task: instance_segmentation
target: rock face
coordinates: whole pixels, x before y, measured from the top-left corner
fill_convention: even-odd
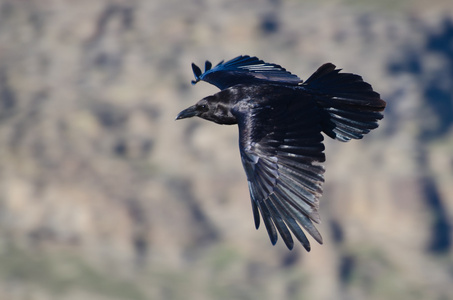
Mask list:
[[[453,299],[451,291],[453,256],[453,8],[448,1],[405,1],[377,4],[340,5],[341,1],[304,3],[297,1],[151,1],[10,1],[0,2],[0,299],[304,299]],[[202,83],[192,88],[190,62],[202,64],[206,58],[214,63],[242,54],[255,55],[266,61],[278,63],[305,80],[320,64],[330,61],[346,71],[361,74],[388,103],[381,126],[362,140],[342,143],[326,139],[327,156],[325,193],[321,200],[322,232],[325,242],[308,253],[298,246],[290,253],[281,242],[272,248],[264,228],[255,232],[246,181],[238,153],[236,128],[195,120],[174,123],[176,113],[217,89]]]

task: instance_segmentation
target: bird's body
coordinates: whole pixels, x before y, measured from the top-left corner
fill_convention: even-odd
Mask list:
[[[321,163],[325,161],[323,138],[322,131],[330,137],[343,141],[362,138],[364,134],[377,127],[377,121],[382,118],[381,112],[385,107],[385,103],[360,76],[354,74],[340,73],[333,64],[324,64],[305,82],[278,65],[265,63],[255,57],[241,56],[224,63],[222,62],[212,69],[208,61],[204,74],[194,63],[192,66],[196,79],[193,83],[203,80],[218,86],[222,91],[205,98],[180,113],[177,119],[196,116],[221,124],[239,124],[239,143],[241,158],[248,181],[255,223],[258,229],[261,215],[272,243],[275,244],[279,233],[290,250],[293,246],[292,233],[309,252],[311,246],[302,229],[306,230],[317,242],[322,243],[322,237],[313,225],[320,221],[318,210],[322,188],[324,168]]]

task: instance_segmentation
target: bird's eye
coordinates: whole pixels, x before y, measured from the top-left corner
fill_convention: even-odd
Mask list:
[[[208,111],[208,106],[205,104],[201,104],[198,106],[200,110],[204,111]]]

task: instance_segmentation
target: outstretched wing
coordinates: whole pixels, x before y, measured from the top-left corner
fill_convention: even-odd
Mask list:
[[[244,103],[232,110],[238,120],[240,140],[240,151],[243,165],[247,176],[256,228],[260,225],[260,213],[273,245],[277,242],[279,232],[289,250],[293,248],[293,239],[291,233],[301,242],[306,250],[310,251],[310,244],[302,229],[306,230],[317,242],[322,243],[322,238],[313,223],[318,223],[320,219],[318,214],[319,200],[322,193],[322,188],[324,168],[319,164],[325,161],[323,139],[320,122],[320,109],[307,93],[302,96],[292,93],[271,95],[269,99],[256,105]]]
[[[379,94],[373,90],[371,85],[363,81],[362,77],[358,75],[349,73],[340,73],[341,69],[336,69],[335,65],[328,63],[321,66],[301,87],[311,93],[316,101],[324,110],[322,125],[325,133],[332,138],[342,141],[348,141],[351,139],[361,139],[363,135],[378,127],[378,120],[383,118],[382,112],[387,104],[381,99]]]
[[[206,61],[204,74],[199,67],[192,63],[192,68],[196,79],[191,83],[195,85],[198,81],[203,80],[216,86],[222,90],[229,87],[239,84],[244,84],[266,82],[293,84],[295,85],[302,82],[296,75],[292,74],[279,65],[265,62],[256,57],[252,57],[245,55],[247,56],[239,56],[226,62],[221,62],[213,68],[211,70],[212,64],[208,61]]]

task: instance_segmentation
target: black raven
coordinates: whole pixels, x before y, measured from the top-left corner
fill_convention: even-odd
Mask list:
[[[206,61],[204,74],[197,65],[192,64],[195,79],[192,84],[202,80],[217,86],[221,91],[205,98],[179,113],[176,119],[182,119],[195,116],[221,124],[238,124],[240,154],[247,177],[256,229],[260,224],[260,213],[273,245],[277,242],[279,232],[287,247],[292,250],[294,244],[290,230],[302,244],[306,250],[310,252],[310,244],[302,229],[306,230],[318,243],[322,244],[322,237],[312,222],[319,223],[320,219],[318,211],[322,188],[324,168],[321,163],[325,161],[323,138],[322,132],[332,138],[342,141],[353,139],[361,139],[363,135],[378,127],[377,121],[383,118],[382,112],[386,104],[368,83],[364,82],[361,76],[348,73],[342,73],[331,63],[324,64],[311,76],[305,82],[279,65],[265,62],[255,57],[240,56],[226,62],[221,62],[213,68],[210,62]]]

